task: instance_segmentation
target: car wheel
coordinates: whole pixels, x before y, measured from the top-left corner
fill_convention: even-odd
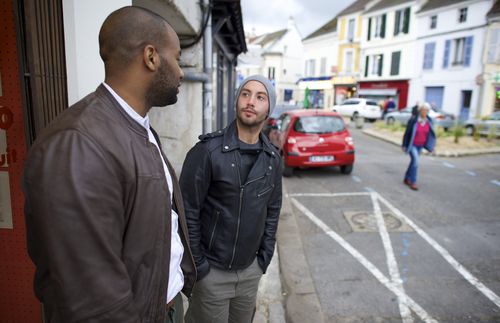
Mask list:
[[[353,164],[349,164],[351,165],[345,165],[340,167],[340,169],[342,174],[346,174],[347,175],[352,173],[353,169]]]
[[[474,132],[474,127],[472,125],[468,125],[467,127],[466,125],[466,133],[468,136],[472,136]]]
[[[282,170],[283,168],[282,175],[285,177],[289,177],[293,175],[293,172],[294,168],[286,165],[284,158],[282,158]]]
[[[386,124],[390,125],[394,124],[395,120],[394,117],[388,117],[386,120]]]

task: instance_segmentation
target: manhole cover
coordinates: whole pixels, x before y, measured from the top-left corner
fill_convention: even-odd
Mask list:
[[[376,221],[375,215],[364,211],[360,211],[358,212],[344,212],[345,217],[354,232],[379,232],[378,227]],[[388,232],[413,232],[412,228],[389,212],[383,212],[384,221]]]

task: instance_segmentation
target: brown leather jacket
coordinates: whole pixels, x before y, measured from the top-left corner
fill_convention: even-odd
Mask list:
[[[24,172],[25,210],[29,254],[36,267],[34,286],[36,295],[43,304],[47,322],[163,322],[169,273],[171,230],[171,207],[179,213],[179,233],[185,249],[181,265],[185,276],[184,294],[190,295],[196,276],[187,230],[181,193],[172,167],[168,165],[173,178],[174,190],[174,206],[170,203],[168,188],[160,156],[156,147],[148,141],[147,131],[127,115],[103,85],[92,93],[65,111],[39,136],[29,153]]]

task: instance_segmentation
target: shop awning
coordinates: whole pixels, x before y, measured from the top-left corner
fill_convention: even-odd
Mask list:
[[[362,96],[362,95],[381,96],[393,96],[397,94],[397,89],[358,89],[358,95]]]

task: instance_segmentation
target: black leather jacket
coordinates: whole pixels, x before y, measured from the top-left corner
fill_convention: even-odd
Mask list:
[[[275,244],[275,239],[282,199],[281,172],[281,160],[276,149],[264,135],[260,135],[263,148],[256,160],[245,183],[240,183],[238,160],[239,148],[236,121],[226,128],[210,134],[200,136],[200,140],[188,153],[181,172],[180,183],[183,196],[191,246],[198,272],[198,280],[207,275],[211,266],[227,270],[243,269],[249,266],[257,256],[260,267],[265,272],[273,255]]]

